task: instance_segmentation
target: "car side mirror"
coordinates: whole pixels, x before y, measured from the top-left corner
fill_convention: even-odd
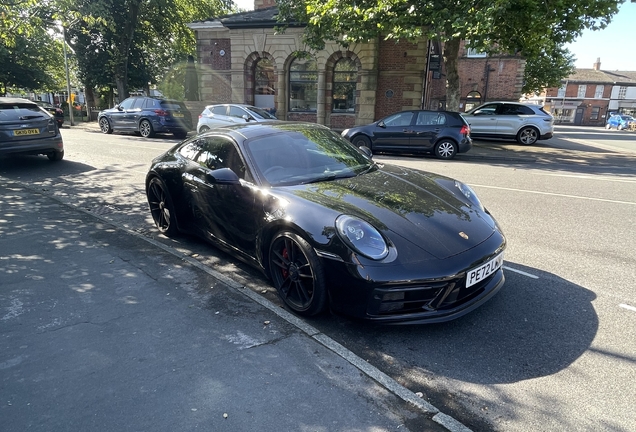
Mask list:
[[[119,111],[123,111],[123,109],[119,104],[114,107]]]
[[[246,114],[245,114],[241,117],[247,122],[249,122],[251,119],[251,117]]]
[[[386,123],[385,125],[384,121],[380,121],[377,125],[377,126],[382,128],[386,128]]]
[[[207,174],[207,178],[210,183],[217,184],[231,185],[240,183],[240,180],[237,174],[229,168],[222,168],[211,171]]]
[[[362,153],[369,159],[372,159],[373,155],[371,149],[366,146],[360,146],[359,148]]]

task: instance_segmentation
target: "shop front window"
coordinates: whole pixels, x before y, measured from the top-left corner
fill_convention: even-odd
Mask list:
[[[296,112],[317,112],[317,100],[318,80],[317,65],[315,59],[296,58],[290,66],[289,77],[290,92],[289,95],[289,110]]]
[[[357,68],[355,62],[348,58],[341,58],[335,65],[333,79],[333,103],[332,112],[348,112],[353,113],[355,110],[355,101],[357,77]]]

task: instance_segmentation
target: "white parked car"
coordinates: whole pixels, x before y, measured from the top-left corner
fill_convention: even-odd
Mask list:
[[[486,138],[493,138],[515,140],[521,144],[526,145],[535,144],[537,140],[543,140],[553,137],[554,131],[554,118],[539,105],[510,102],[489,102],[462,114],[471,127],[470,135],[475,139]]]
[[[217,104],[207,106],[199,116],[197,127],[197,133],[201,133],[217,127],[228,126],[238,124],[244,124],[248,122],[262,122],[266,121],[277,120],[275,116],[263,108],[242,104]]]

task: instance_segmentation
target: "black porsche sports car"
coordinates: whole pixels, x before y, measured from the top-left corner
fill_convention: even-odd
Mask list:
[[[310,123],[270,122],[216,129],[186,140],[154,159],[146,179],[146,190],[152,216],[160,232],[170,237],[182,231],[203,237],[236,257],[257,267],[271,280],[285,304],[296,313],[309,316],[317,314],[329,307],[335,312],[379,322],[442,322],[462,316],[490,299],[504,284],[502,265],[506,240],[496,221],[482,205],[472,189],[459,181],[432,173],[374,162],[369,149],[356,147],[326,127]]]

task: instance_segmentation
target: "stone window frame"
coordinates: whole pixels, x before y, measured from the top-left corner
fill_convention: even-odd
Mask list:
[[[250,105],[254,105],[255,97],[255,76],[257,63],[262,59],[267,59],[272,63],[274,70],[274,76],[277,76],[277,65],[274,57],[269,52],[263,51],[261,52],[253,52],[249,55],[247,57],[244,63],[244,99],[246,104]],[[276,94],[281,89],[274,87]]]
[[[357,114],[359,110],[360,100],[360,91],[361,79],[362,63],[358,56],[353,51],[337,51],[330,55],[325,65],[326,74],[325,81],[327,85],[327,89],[325,101],[326,106],[331,115],[350,114]],[[334,104],[333,99],[335,66],[342,58],[346,58],[354,62],[357,68],[356,81],[356,86],[354,100],[354,111],[334,111],[333,108]]]

